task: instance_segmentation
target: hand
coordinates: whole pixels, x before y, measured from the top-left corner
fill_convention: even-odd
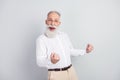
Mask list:
[[[50,59],[51,57],[51,62],[54,64],[56,64],[60,59],[59,55],[53,52],[52,54],[51,52]]]
[[[93,46],[90,44],[88,44],[86,48],[86,53],[89,53],[93,50]]]

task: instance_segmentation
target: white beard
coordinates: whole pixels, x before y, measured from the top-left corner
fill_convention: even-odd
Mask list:
[[[48,25],[46,31],[45,30],[45,35],[49,38],[54,38],[56,35],[58,31],[58,27],[54,26]],[[54,31],[50,31],[49,27],[54,27],[56,29]]]

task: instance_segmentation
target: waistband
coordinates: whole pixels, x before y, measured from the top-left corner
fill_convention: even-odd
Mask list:
[[[48,71],[64,71],[69,69],[72,65],[71,63],[69,66],[62,68],[58,68],[52,69],[48,69]]]

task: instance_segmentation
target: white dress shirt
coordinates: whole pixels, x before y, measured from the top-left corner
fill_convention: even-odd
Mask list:
[[[57,37],[51,38],[46,37],[44,34],[43,34],[38,37],[36,41],[36,58],[38,66],[43,67],[47,67],[48,69],[61,68],[69,66],[71,63],[71,57],[69,56],[75,56],[82,55],[86,54],[86,51],[85,50],[75,49],[73,47],[66,33],[60,32],[58,32],[56,36]],[[60,60],[55,64],[52,63],[50,59],[50,56],[52,52],[54,52],[60,56]]]

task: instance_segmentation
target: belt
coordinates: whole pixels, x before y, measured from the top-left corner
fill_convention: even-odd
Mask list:
[[[61,68],[49,69],[47,70],[50,71],[64,71],[68,69],[73,65],[71,64],[67,67]]]

